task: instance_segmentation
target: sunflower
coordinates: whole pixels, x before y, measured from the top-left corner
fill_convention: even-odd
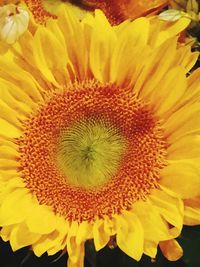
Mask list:
[[[184,222],[190,224],[199,222],[198,214],[199,204],[195,199],[200,195],[199,133],[200,123],[199,115],[200,109],[199,70],[186,77],[186,75],[194,64],[198,55],[190,52],[190,47],[180,45],[173,33],[182,28],[179,23],[166,30],[163,22],[157,23],[157,32],[153,21],[143,17],[132,22],[127,21],[113,28],[101,11],[97,10],[95,16],[87,15],[81,22],[69,8],[62,7],[57,20],[48,20],[46,27],[39,24],[34,36],[28,31],[0,59],[0,110],[0,224],[1,228],[0,235],[4,241],[10,241],[13,251],[29,245],[38,257],[47,251],[49,256],[65,249],[69,255],[68,266],[83,266],[84,244],[87,240],[92,240],[97,251],[114,240],[122,251],[138,261],[144,253],[154,258],[159,246],[168,259],[175,260],[183,254],[179,244],[173,239],[179,236]],[[189,23],[183,19],[181,25]],[[190,214],[183,212],[190,209]]]

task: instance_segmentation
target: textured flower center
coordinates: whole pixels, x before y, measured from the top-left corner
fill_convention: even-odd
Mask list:
[[[69,220],[92,220],[96,217],[111,216],[119,212],[123,209],[129,209],[136,200],[145,198],[153,188],[157,187],[160,171],[165,166],[166,143],[163,137],[159,122],[152,112],[150,107],[135,96],[130,88],[120,88],[112,84],[102,85],[93,81],[87,81],[80,84],[71,85],[62,92],[55,90],[51,96],[46,99],[44,104],[24,123],[24,133],[17,141],[20,154],[20,172],[27,186],[37,197],[40,203],[52,206],[55,212],[60,214]]]
[[[118,132],[115,128],[101,121],[89,120],[91,121],[82,121],[62,131],[58,145],[58,164],[65,177],[66,181],[78,186],[88,187],[100,185],[108,180],[108,178],[112,177],[117,170],[120,160],[120,158],[125,147],[125,142]]]

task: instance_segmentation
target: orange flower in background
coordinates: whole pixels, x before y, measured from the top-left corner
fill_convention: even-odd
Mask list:
[[[73,4],[78,5],[84,8],[101,9],[105,13],[109,20],[113,24],[117,24],[127,19],[134,19],[141,16],[145,16],[151,13],[156,13],[168,4],[169,0],[155,0],[151,1],[147,0],[91,0],[70,0],[72,1],[66,0],[25,0],[21,1],[11,0],[3,0],[5,1],[0,1],[4,4],[11,3],[25,2],[31,12],[38,22],[43,23],[45,22],[47,18],[56,18],[54,7],[61,4],[63,2],[70,2]],[[50,7],[53,6],[53,8]]]
[[[38,22],[43,23],[48,18],[56,18],[56,15],[53,14],[47,11],[44,7],[43,2],[45,1],[39,0],[24,0],[24,1],[33,15],[37,20]]]
[[[160,10],[165,6],[168,4],[168,0],[152,0],[154,1],[146,0],[93,0],[80,0],[81,3],[88,6],[101,9],[106,15],[112,24],[117,24],[125,20],[126,19],[134,19],[154,12],[158,12]]]

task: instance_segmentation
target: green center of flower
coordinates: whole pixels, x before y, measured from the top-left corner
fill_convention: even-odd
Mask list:
[[[101,185],[108,181],[110,177],[112,177],[118,169],[123,152],[125,148],[125,140],[117,130],[116,128],[109,124],[102,121],[82,121],[62,131],[60,137],[57,154],[57,161],[61,171],[62,171],[68,183],[86,188]]]

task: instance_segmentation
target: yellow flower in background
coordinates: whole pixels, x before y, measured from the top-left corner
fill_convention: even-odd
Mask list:
[[[183,223],[192,224],[199,223],[199,202],[194,200],[200,195],[199,133],[200,123],[199,115],[200,109],[199,70],[188,77],[185,76],[196,62],[198,54],[190,52],[190,47],[177,44],[176,34],[188,24],[187,20],[167,25],[163,22],[155,19],[141,18],[132,22],[127,21],[115,27],[111,26],[101,11],[96,11],[94,16],[88,14],[81,22],[70,8],[62,6],[57,20],[48,20],[46,26],[38,25],[34,36],[28,30],[5,55],[0,57],[0,182],[1,186],[0,199],[0,234],[4,241],[9,241],[13,250],[30,245],[37,257],[46,252],[50,255],[66,249],[69,255],[68,267],[83,266],[84,242],[93,238],[96,250],[100,250],[114,239],[121,250],[138,261],[144,253],[154,258],[159,244],[165,256],[172,260],[178,259],[183,253],[175,238],[180,235]]]
[[[182,34],[180,41],[185,42],[185,43],[190,42],[194,50],[200,51],[199,35],[200,29],[200,9],[199,2],[196,0],[170,0],[170,4],[168,9],[164,11],[159,14],[160,19],[164,20],[165,21],[176,21],[180,19],[181,18],[187,18],[191,21],[187,28]]]
[[[175,21],[181,18],[182,17],[187,17],[191,19],[193,21],[199,22],[200,17],[199,14],[199,5],[197,0],[171,0],[170,3],[170,8],[164,11],[160,14],[160,18],[164,20],[173,21]]]

